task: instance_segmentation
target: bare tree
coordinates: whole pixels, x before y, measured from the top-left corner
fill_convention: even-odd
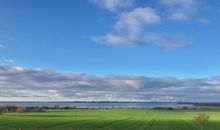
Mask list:
[[[17,113],[22,113],[27,111],[28,110],[24,107],[18,107],[16,110]]]
[[[210,116],[206,113],[202,113],[198,114],[198,115],[194,117],[194,120],[195,124],[199,125],[200,126],[200,130],[203,130],[205,125],[208,123]]]

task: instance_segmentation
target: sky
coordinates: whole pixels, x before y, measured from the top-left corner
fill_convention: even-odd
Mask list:
[[[220,52],[220,2],[217,0],[73,0],[0,0],[0,101],[183,101],[216,102],[220,100]]]

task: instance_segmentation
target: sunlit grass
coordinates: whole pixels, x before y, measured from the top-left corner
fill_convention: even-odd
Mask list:
[[[18,128],[22,128],[22,130],[57,130],[62,130],[85,129],[135,129],[158,130],[195,130],[199,129],[193,122],[193,117],[199,113],[203,112],[207,112],[210,116],[210,120],[204,130],[220,130],[220,109],[213,109],[191,110],[162,110],[140,109],[92,109],[90,110],[77,109],[73,110],[59,110],[36,113],[5,113],[2,115],[0,115],[0,130],[17,130]]]

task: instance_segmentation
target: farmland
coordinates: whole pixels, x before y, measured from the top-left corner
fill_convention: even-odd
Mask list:
[[[122,129],[126,130],[130,129],[149,130],[199,130],[199,127],[193,123],[193,117],[199,113],[206,112],[210,115],[210,119],[209,123],[205,126],[204,130],[220,130],[220,109],[207,109],[185,110],[163,110],[141,109],[82,109],[64,110],[60,109],[58,110],[47,110],[46,112],[14,113],[3,113],[0,117],[0,130],[17,130],[18,128],[22,128],[22,130],[61,130],[94,129],[104,129],[113,130]]]

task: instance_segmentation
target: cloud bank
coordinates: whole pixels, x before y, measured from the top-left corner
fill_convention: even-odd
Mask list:
[[[97,76],[85,74],[77,73],[59,73],[42,69],[32,69],[21,67],[0,66],[0,100],[31,100],[38,101],[42,100],[53,101],[118,101],[218,101],[220,98],[220,76],[210,78],[196,79],[180,79],[172,77],[150,77],[133,75],[123,76],[116,75],[102,76]]]

